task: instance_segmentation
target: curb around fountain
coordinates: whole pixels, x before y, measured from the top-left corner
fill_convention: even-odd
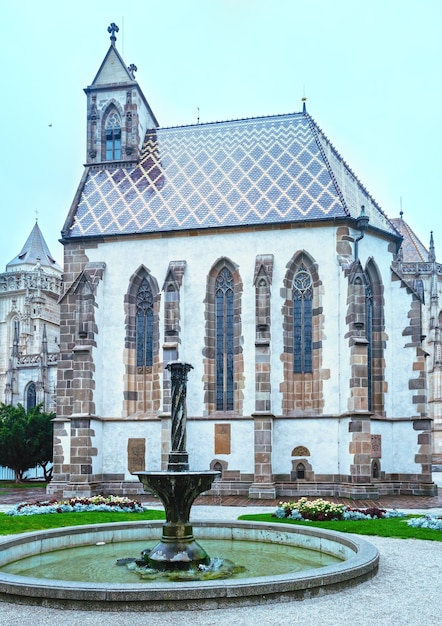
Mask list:
[[[94,545],[98,542],[135,541],[154,541],[164,522],[128,522],[54,529],[12,536],[0,540],[0,600],[16,603],[88,610],[127,611],[159,611],[211,609],[307,598],[340,590],[363,582],[376,574],[379,561],[379,553],[373,545],[362,539],[329,530],[273,523],[193,521],[196,539],[229,539],[278,542],[321,551],[345,559],[339,563],[307,571],[281,575],[219,580],[166,583],[140,583],[122,584],[94,583],[41,579],[9,574],[1,571],[2,566],[15,560],[40,553],[83,545]]]

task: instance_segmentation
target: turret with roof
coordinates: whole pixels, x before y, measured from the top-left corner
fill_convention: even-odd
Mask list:
[[[84,90],[87,96],[87,164],[94,164],[105,162],[132,162],[138,160],[146,129],[156,128],[158,123],[149,105],[134,76],[137,69],[135,65],[126,66],[115,45],[118,28],[113,22],[107,30],[111,35],[111,45],[91,85]]]
[[[41,266],[46,271],[50,270],[56,273],[62,273],[61,268],[52,255],[49,249],[38,225],[37,220],[20,253],[6,265],[6,272],[15,271],[28,271],[32,269],[37,265]]]

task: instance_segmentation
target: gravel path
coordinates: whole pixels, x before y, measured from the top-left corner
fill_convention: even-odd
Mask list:
[[[296,623],[305,626],[343,626],[347,625],[370,626],[377,624],[384,626],[433,626],[441,621],[440,594],[442,590],[442,543],[437,542],[371,537],[367,539],[377,547],[381,556],[379,573],[372,579],[354,588],[332,594],[300,601],[292,601],[266,605],[201,611],[162,613],[147,613],[131,612],[117,613],[32,607],[0,602],[0,626],[95,626],[101,623],[111,626],[141,625],[164,626],[172,623],[182,626],[223,626],[242,625],[283,626]],[[274,509],[229,507],[195,506],[192,510],[192,519],[234,519],[243,513],[262,512]]]

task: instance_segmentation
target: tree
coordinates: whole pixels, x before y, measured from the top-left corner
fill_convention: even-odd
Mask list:
[[[36,465],[40,465],[43,469],[46,481],[50,480],[51,472],[46,469],[52,458],[52,419],[56,417],[54,413],[43,413],[41,404],[26,411],[22,405],[17,406],[0,404],[0,464],[11,468],[14,472],[16,482],[22,481],[25,472]]]
[[[55,418],[55,414],[42,412],[42,405],[39,405],[28,411],[29,419],[28,428],[29,426],[28,436],[33,445],[35,464],[42,467],[44,474],[45,481],[48,482],[52,479],[52,466],[48,468],[53,459],[53,424],[52,420]]]

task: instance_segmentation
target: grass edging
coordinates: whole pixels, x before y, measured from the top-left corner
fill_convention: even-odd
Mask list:
[[[0,535],[9,535],[63,527],[93,524],[101,524],[128,521],[159,520],[165,519],[164,511],[160,510],[149,510],[139,513],[109,512],[47,513],[38,515],[16,516],[10,516],[4,513],[0,513]]]
[[[239,520],[259,522],[266,522],[315,527],[327,529],[340,532],[371,536],[377,536],[404,539],[412,539],[436,541],[442,541],[442,531],[411,527],[407,525],[407,520],[413,517],[423,517],[420,515],[408,515],[402,518],[394,518],[367,520],[349,521],[342,520],[338,521],[317,522],[313,521],[306,522],[292,520],[288,518],[278,518],[269,513],[265,514],[252,514],[240,515]]]

